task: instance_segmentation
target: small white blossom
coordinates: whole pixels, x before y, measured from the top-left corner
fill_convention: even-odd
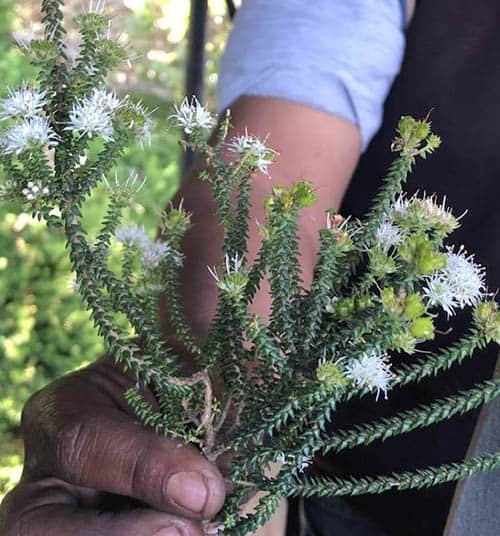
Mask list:
[[[403,238],[402,233],[398,226],[389,221],[383,221],[379,227],[376,231],[375,238],[377,244],[386,252],[392,247],[400,244]]]
[[[31,118],[42,113],[43,109],[46,104],[46,91],[41,90],[24,85],[16,90],[9,90],[8,96],[0,101],[0,120],[19,117],[25,119]]]
[[[441,226],[452,230],[458,226],[458,221],[464,214],[457,218],[452,213],[450,209],[446,206],[446,197],[444,197],[441,203],[437,203],[436,196],[428,196],[420,198],[415,195],[408,199],[402,194],[392,206],[390,215],[397,220],[400,219],[411,218],[421,222],[427,222],[434,226]]]
[[[118,98],[114,92],[112,92],[100,89],[95,89],[93,93],[90,98],[90,100],[95,106],[103,108],[109,112],[113,112],[121,106],[122,106],[122,101]]]
[[[283,452],[279,452],[276,458],[276,462],[282,464],[290,465],[294,465],[299,472],[302,473],[311,465],[313,460],[311,456],[306,456],[306,455],[298,457],[292,454],[286,454]]]
[[[225,256],[225,263],[226,275],[232,275],[236,274],[240,272],[242,268],[243,260],[238,254],[231,256],[227,254]],[[217,283],[220,283],[222,278],[218,274],[216,267],[212,267],[206,266],[211,276],[215,279]]]
[[[93,0],[90,0],[89,3],[88,9],[88,13],[90,13],[103,14],[106,6],[106,4],[105,0],[95,0],[95,4]]]
[[[209,112],[206,107],[200,104],[196,97],[192,97],[191,103],[186,96],[180,106],[175,104],[175,112],[172,116],[177,122],[177,126],[182,127],[185,133],[190,134],[196,129],[208,130],[215,125],[215,119],[212,113]]]
[[[26,186],[26,187],[22,189],[22,193],[28,201],[32,202],[42,197],[46,197],[50,195],[50,191],[48,187],[43,185],[42,181],[36,180],[34,181],[29,181]]]
[[[59,137],[54,131],[46,118],[36,116],[29,119],[23,119],[20,123],[16,124],[4,131],[0,139],[0,144],[2,149],[5,154],[18,154],[25,150],[32,148],[37,145],[52,147],[58,144]]]
[[[21,49],[27,50],[33,41],[39,39],[39,37],[35,31],[32,23],[30,30],[26,30],[16,31],[12,32],[12,35],[18,46]]]
[[[384,354],[379,354],[375,352],[367,353],[349,362],[346,368],[345,376],[353,381],[358,387],[365,388],[372,390],[376,390],[376,398],[377,400],[382,391],[387,399],[387,391],[390,386],[390,380],[394,377],[390,370],[391,365],[388,356]]]
[[[149,238],[146,233],[145,229],[141,226],[133,225],[134,226],[125,227],[117,229],[115,236],[116,240],[121,243],[127,246],[132,247],[137,247],[144,248],[148,246],[150,242]]]
[[[115,172],[115,177],[113,182],[108,181],[106,177],[103,177],[103,181],[111,195],[124,201],[127,201],[133,198],[143,187],[146,181],[146,177],[140,180],[138,173],[132,170],[125,181],[121,181],[117,178],[119,173]]]
[[[428,279],[424,291],[428,298],[430,305],[440,306],[449,316],[454,314],[456,308],[462,309],[467,306],[476,306],[485,294],[485,273],[484,268],[474,263],[472,255],[468,255],[462,248],[457,253],[450,249],[446,254],[446,267],[439,270]]]
[[[159,267],[160,265],[167,257],[172,256],[178,265],[182,265],[182,256],[167,243],[158,241],[156,242],[150,242],[144,247],[142,261],[143,267],[148,270],[153,270]]]
[[[65,130],[72,131],[92,138],[94,135],[102,137],[105,141],[113,141],[113,134],[112,113],[122,104],[113,93],[109,93],[105,91],[96,89],[91,95],[83,99],[75,104],[70,112],[69,123]]]
[[[407,213],[408,208],[410,204],[410,202],[404,195],[400,195],[393,204],[391,208],[391,213],[403,216]]]
[[[225,273],[223,276],[219,276],[216,268],[207,267],[210,273],[217,283],[218,287],[229,295],[235,298],[239,298],[244,291],[248,282],[248,278],[246,270],[243,267],[243,258],[239,257],[239,255],[230,256],[226,254],[225,259]]]
[[[268,166],[273,163],[276,151],[266,146],[264,142],[255,136],[249,135],[246,133],[245,135],[233,137],[228,145],[230,151],[245,159],[251,161],[252,165],[264,174],[268,174]]]
[[[298,472],[302,473],[311,465],[313,460],[311,456],[302,456],[299,460],[297,466]]]

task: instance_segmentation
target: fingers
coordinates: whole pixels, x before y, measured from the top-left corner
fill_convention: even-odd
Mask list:
[[[150,505],[158,510],[197,519],[208,519],[214,516],[222,506],[225,498],[225,486],[223,478],[218,469],[207,461],[194,447],[181,445],[177,442],[159,436],[144,427],[122,409],[118,400],[123,398],[123,378],[106,377],[90,368],[88,371],[62,379],[33,399],[25,413],[23,426],[26,439],[26,474],[31,477],[54,476],[75,485],[132,497]]]
[[[59,436],[53,464],[59,477],[73,484],[132,497],[145,502],[159,510],[185,515],[197,519],[207,519],[213,517],[222,506],[225,496],[225,487],[223,478],[218,469],[207,461],[195,448],[158,436],[119,412],[109,411],[99,416],[84,416],[75,424],[65,429]]]
[[[117,536],[202,536],[203,532],[199,523],[183,519],[167,514],[144,508],[113,513],[103,512],[93,508],[81,508],[79,498],[83,491],[75,487],[55,479],[46,479],[39,482],[20,485],[4,500],[0,514],[0,533],[4,536],[83,536],[96,535]]]

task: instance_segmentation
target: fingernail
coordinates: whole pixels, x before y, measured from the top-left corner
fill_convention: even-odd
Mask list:
[[[182,472],[172,475],[168,481],[166,492],[170,500],[178,506],[198,514],[202,512],[206,504],[208,497],[208,489],[206,479],[200,472]]]
[[[182,536],[179,530],[175,527],[169,527],[161,529],[153,534],[153,536]]]
[[[175,527],[172,526],[170,527],[163,528],[153,534],[153,536],[182,536],[180,531]]]

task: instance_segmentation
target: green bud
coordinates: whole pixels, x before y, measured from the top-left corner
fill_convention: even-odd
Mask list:
[[[368,308],[372,305],[373,301],[372,297],[369,295],[364,295],[359,297],[356,301],[356,305],[357,309],[362,310],[364,310]]]
[[[445,255],[439,252],[433,251],[423,251],[418,260],[417,267],[419,275],[428,275],[439,269],[446,267],[446,259]]]
[[[489,340],[493,341],[500,345],[500,313],[498,309],[498,305],[492,301],[479,303],[474,309],[473,316],[474,321],[478,328],[484,331]]]
[[[237,300],[242,298],[245,290],[248,283],[248,279],[247,275],[240,272],[233,273],[227,274],[217,282],[217,286],[223,291],[230,297]]]
[[[428,317],[421,317],[414,320],[413,321],[410,326],[410,332],[416,339],[430,340],[434,338],[434,326],[432,318]]]
[[[53,62],[58,58],[59,54],[59,50],[56,45],[53,41],[41,40],[35,39],[37,40],[32,40],[26,48],[26,53],[30,60],[35,64],[39,64],[41,65]]]
[[[417,341],[413,335],[407,331],[401,330],[396,333],[393,338],[393,349],[395,350],[402,351],[408,354],[412,354],[415,352]]]
[[[418,293],[414,293],[406,297],[405,304],[404,314],[406,318],[410,320],[415,319],[421,316],[425,311],[425,306],[422,301],[421,297]]]
[[[381,278],[396,271],[396,265],[394,259],[386,254],[381,248],[375,248],[370,253],[370,265],[369,269],[372,275],[376,278]]]
[[[81,29],[82,33],[86,34],[90,34],[94,36],[101,36],[107,31],[110,18],[107,16],[97,13],[90,12],[88,13],[83,13],[75,17],[75,21]]]
[[[354,311],[355,305],[354,298],[350,297],[349,298],[345,298],[338,301],[335,308],[336,313],[340,319],[344,319],[345,320],[351,317]]]
[[[347,381],[345,377],[342,373],[337,365],[333,362],[324,360],[319,363],[316,372],[316,376],[318,380],[322,383],[332,387],[346,385]]]
[[[295,183],[292,187],[290,192],[295,206],[298,208],[304,208],[308,207],[312,205],[316,202],[316,196],[313,190],[313,184],[309,181],[303,180]]]
[[[172,208],[162,215],[161,230],[163,233],[167,234],[170,232],[176,232],[183,234],[190,228],[191,224],[191,213],[183,209],[181,205],[179,208]]]

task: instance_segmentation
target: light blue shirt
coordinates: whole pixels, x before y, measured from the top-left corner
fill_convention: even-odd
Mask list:
[[[401,65],[405,45],[406,0],[244,0],[237,14],[220,67],[218,87],[218,110],[223,111],[242,95],[272,96],[306,104],[347,119],[359,127],[364,150],[382,122],[383,104]]]

